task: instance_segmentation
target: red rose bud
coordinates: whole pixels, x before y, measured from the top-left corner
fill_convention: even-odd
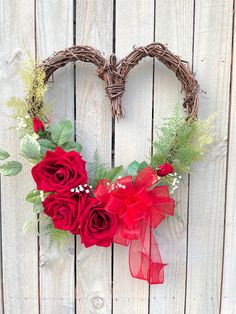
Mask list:
[[[44,126],[42,121],[35,116],[33,119],[33,124],[34,132],[37,133],[40,131],[44,132]]]
[[[174,169],[172,165],[168,163],[163,163],[165,164],[160,165],[156,171],[157,175],[163,177],[161,176],[165,176],[171,173],[173,173]]]

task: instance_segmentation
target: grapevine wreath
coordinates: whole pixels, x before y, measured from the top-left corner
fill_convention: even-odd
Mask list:
[[[135,48],[130,54],[117,63],[115,55],[106,60],[100,52],[88,46],[75,46],[56,53],[37,66],[32,59],[22,66],[21,73],[25,86],[25,99],[11,98],[6,105],[15,109],[14,117],[17,121],[16,129],[20,138],[20,154],[32,164],[32,175],[37,187],[26,196],[26,200],[33,203],[33,210],[36,215],[36,226],[40,220],[44,222],[44,227],[40,229],[40,235],[44,232],[50,235],[50,243],[65,239],[72,235],[80,234],[81,243],[87,248],[94,245],[107,247],[114,243],[129,246],[129,261],[131,276],[145,280],[152,284],[164,283],[164,266],[153,231],[167,216],[176,216],[174,194],[181,180],[181,173],[188,173],[192,163],[202,158],[206,145],[211,143],[211,118],[204,121],[197,120],[198,104],[198,84],[187,63],[172,53],[163,44],[153,43],[143,47]],[[110,169],[100,162],[98,153],[94,153],[94,162],[86,163],[81,156],[82,145],[73,141],[73,125],[71,121],[62,121],[52,124],[48,107],[44,105],[44,97],[49,79],[56,70],[71,62],[81,61],[90,62],[97,66],[98,75],[105,83],[106,93],[111,102],[112,115],[118,119],[123,117],[122,96],[125,89],[126,78],[130,70],[146,56],[155,57],[175,73],[182,86],[184,93],[185,116],[178,107],[172,116],[164,120],[162,128],[158,129],[158,139],[153,142],[153,153],[148,162],[132,161],[126,170],[121,166]],[[15,175],[23,169],[20,162],[13,160],[1,163],[0,172],[5,176]],[[4,160],[10,157],[9,152],[0,149],[0,159]],[[26,222],[24,229],[28,229],[30,223]]]

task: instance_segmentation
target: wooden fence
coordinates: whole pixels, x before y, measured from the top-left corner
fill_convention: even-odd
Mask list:
[[[178,207],[184,220],[183,224],[174,219],[163,222],[156,232],[163,259],[169,264],[165,269],[165,284],[148,287],[146,282],[135,280],[129,275],[127,248],[115,245],[113,250],[96,247],[86,249],[80,245],[79,238],[73,240],[68,254],[60,259],[46,251],[45,240],[32,233],[24,237],[22,230],[24,221],[33,217],[30,206],[24,200],[26,192],[32,188],[33,184],[28,166],[17,178],[1,178],[1,241],[0,294],[1,302],[0,313],[11,314],[70,314],[74,313],[81,314],[95,313],[100,314],[175,314],[179,313],[198,314],[227,314],[236,313],[236,214],[236,105],[236,58],[234,46],[234,0],[65,0],[55,1],[41,0],[0,0],[0,96],[1,112],[5,101],[12,95],[23,96],[23,87],[18,75],[19,62],[25,58],[23,45],[28,46],[32,54],[42,60],[53,52],[75,44],[91,45],[101,50],[107,57],[114,51],[119,59],[130,52],[133,46],[158,41],[168,44],[169,49],[191,63],[203,91],[200,96],[200,116],[205,117],[217,111],[215,144],[204,163],[194,166],[194,174],[185,179],[185,183],[177,193],[177,199],[181,200]],[[130,73],[123,101],[127,117],[118,123],[112,121],[109,104],[104,92],[103,82],[97,79],[94,66],[80,63],[76,67],[70,66],[60,70],[54,76],[54,82],[49,89],[48,98],[54,101],[55,118],[68,118],[76,121],[76,136],[83,143],[85,159],[91,160],[96,147],[104,162],[110,164],[113,150],[115,154],[115,164],[126,164],[134,159],[141,161],[149,154],[153,129],[152,125],[160,125],[162,117],[168,116],[177,102],[181,100],[180,87],[173,74],[157,62],[149,58],[142,62]],[[13,132],[6,131],[13,121],[1,113],[1,124],[0,145],[15,153],[18,142]],[[114,138],[112,148],[112,129]]]

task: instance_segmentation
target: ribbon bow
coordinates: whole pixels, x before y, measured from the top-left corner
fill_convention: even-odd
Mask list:
[[[158,246],[153,233],[152,229],[157,227],[166,216],[174,214],[175,201],[170,198],[169,191],[167,186],[156,186],[160,178],[154,172],[151,167],[147,167],[138,173],[133,183],[132,176],[127,176],[118,180],[114,183],[108,180],[104,179],[100,181],[94,193],[96,198],[102,202],[106,210],[117,215],[119,219],[118,231],[113,242],[123,245],[129,246],[129,263],[131,275],[135,278],[146,280],[151,284],[156,284],[163,283],[164,279],[164,268]]]

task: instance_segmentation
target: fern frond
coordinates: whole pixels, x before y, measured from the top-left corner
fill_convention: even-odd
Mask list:
[[[151,159],[151,164],[154,168],[165,162],[171,163],[173,165],[176,172],[189,172],[189,168],[192,163],[201,159],[206,151],[206,146],[213,142],[212,130],[213,126],[213,116],[204,121],[202,120],[197,120],[190,123],[187,122],[179,110],[175,110],[174,114],[169,118],[164,120],[164,124],[159,130],[159,138],[153,143],[154,153]]]

